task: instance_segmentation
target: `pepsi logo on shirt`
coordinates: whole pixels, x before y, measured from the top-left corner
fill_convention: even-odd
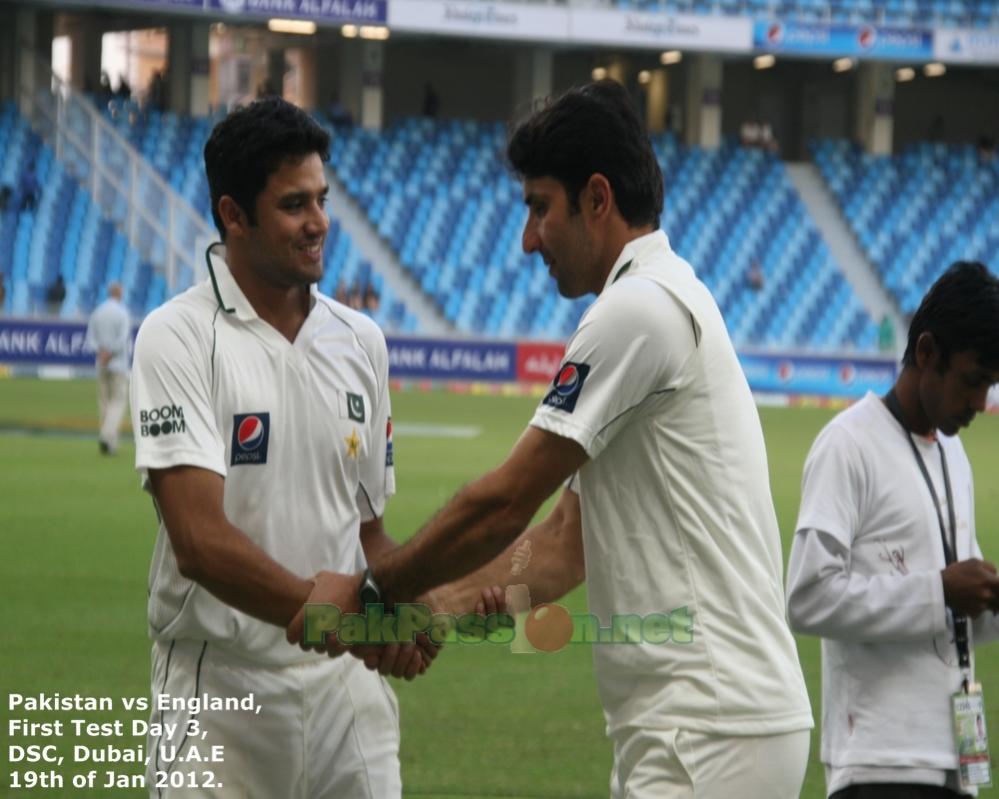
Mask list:
[[[589,365],[584,363],[566,362],[561,368],[553,381],[553,387],[543,400],[543,404],[562,410],[568,413],[572,413],[590,369]]]
[[[265,464],[267,460],[267,453],[269,441],[270,420],[268,412],[251,413],[234,415],[232,444],[231,449],[231,465],[254,464]]]

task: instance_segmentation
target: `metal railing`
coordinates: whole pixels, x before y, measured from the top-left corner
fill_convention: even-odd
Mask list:
[[[91,99],[79,93],[53,73],[49,64],[39,57],[34,75],[50,78],[48,85],[33,85],[22,79],[19,89],[21,110],[33,128],[54,151],[56,157],[90,194],[100,210],[116,225],[143,259],[164,277],[169,297],[205,276],[204,250],[218,235],[200,213],[176,191],[95,106]]]

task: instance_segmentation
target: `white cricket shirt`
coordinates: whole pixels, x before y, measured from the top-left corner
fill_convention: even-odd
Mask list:
[[[359,539],[359,522],[382,516],[387,497],[394,493],[386,346],[382,333],[372,321],[313,290],[313,307],[293,344],[258,317],[230,274],[221,246],[211,252],[218,291],[206,280],[151,313],[141,327],[136,342],[131,397],[137,468],[144,476],[148,470],[189,464],[225,476],[224,505],[227,518],[284,567],[305,578],[322,569],[352,574],[366,565]],[[240,655],[262,663],[283,664],[313,657],[286,643],[284,631],[232,608],[180,574],[167,532],[161,522],[150,571],[148,619],[153,638],[210,640]]]
[[[595,669],[609,732],[625,726],[676,727],[716,734],[765,735],[811,728],[813,721],[795,646],[785,619],[781,548],[769,484],[766,454],[758,413],[717,305],[689,265],[672,252],[664,232],[658,231],[630,242],[622,251],[601,294],[585,314],[568,345],[564,365],[530,424],[578,442],[591,458],[578,473],[590,611],[608,626],[613,615],[667,613],[685,608],[692,617],[691,642],[594,644]]]

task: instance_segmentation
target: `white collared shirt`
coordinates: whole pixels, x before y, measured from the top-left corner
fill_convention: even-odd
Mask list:
[[[217,472],[225,478],[224,506],[227,518],[284,567],[305,578],[322,569],[351,573],[366,566],[358,535],[360,522],[380,517],[395,486],[391,452],[387,349],[382,333],[370,319],[313,290],[313,306],[293,344],[258,316],[230,274],[222,248],[214,248],[211,258],[218,291],[208,280],[178,296],[148,316],[137,335],[131,403],[136,440],[136,467],[145,477],[147,470],[189,465]],[[180,575],[167,532],[160,523],[150,574],[149,627],[153,638],[210,640],[257,662],[282,664],[310,657],[284,640],[284,631],[227,606],[202,587]]]
[[[568,346],[559,376],[530,424],[578,442],[590,457],[573,482],[580,496],[589,605],[605,626],[613,615],[669,613],[685,608],[692,617],[692,642],[608,644],[594,646],[595,667],[609,732],[627,726],[690,729],[714,734],[767,735],[811,728],[813,721],[794,642],[785,620],[781,549],[759,416],[716,303],[689,265],[671,251],[665,233],[658,231],[629,242],[615,264],[600,295],[584,315]]]

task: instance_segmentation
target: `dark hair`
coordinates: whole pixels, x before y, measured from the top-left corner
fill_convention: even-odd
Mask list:
[[[907,345],[903,358],[903,366],[914,366],[916,362],[916,344],[921,334],[927,332],[931,333],[941,354],[941,368],[945,368],[951,355],[957,352],[974,351],[980,363],[988,368],[999,368],[999,279],[981,263],[960,261],[953,264],[937,279],[923,299],[910,324]]]
[[[222,196],[229,195],[246,214],[250,224],[256,224],[255,207],[257,198],[266,186],[268,178],[288,159],[296,160],[316,152],[324,162],[329,160],[330,136],[302,109],[277,97],[266,97],[234,110],[215,126],[204,148],[205,169],[210,190],[212,217],[224,241],[225,230],[218,212],[218,203]]]
[[[523,178],[553,177],[566,188],[572,211],[578,211],[578,196],[592,175],[598,172],[607,178],[613,190],[616,203],[626,222],[632,227],[651,225],[658,228],[663,206],[664,185],[661,170],[632,100],[621,85],[611,80],[603,80],[572,89],[549,103],[516,128],[508,143],[507,156],[515,172]]]

